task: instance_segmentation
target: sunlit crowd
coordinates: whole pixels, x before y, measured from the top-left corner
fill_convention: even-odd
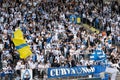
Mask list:
[[[20,76],[21,73],[21,69],[32,69],[33,71],[33,77],[37,76],[38,74],[39,78],[41,74],[47,74],[44,70],[51,67],[70,67],[81,66],[94,65],[97,63],[91,60],[90,60],[89,56],[95,49],[100,48],[106,53],[108,62],[112,64],[118,64],[120,61],[119,62],[120,54],[119,56],[120,36],[120,12],[119,8],[120,8],[119,4],[116,2],[111,2],[105,3],[101,0],[0,0],[0,44],[1,72],[9,73],[9,71],[13,72],[15,76]],[[32,54],[29,58],[25,59],[20,59],[19,54],[16,49],[14,45],[12,40],[12,36],[17,27],[18,28],[19,28],[23,31],[26,41],[30,46],[32,53]],[[81,18],[81,23],[77,24],[70,22],[69,17],[72,14],[79,15]],[[87,29],[83,26],[83,24],[87,24],[91,26],[92,26],[100,31],[100,33],[92,32]],[[10,77],[10,80],[13,80],[12,77]],[[1,79],[4,80],[5,78]],[[6,75],[1,75],[4,76]]]

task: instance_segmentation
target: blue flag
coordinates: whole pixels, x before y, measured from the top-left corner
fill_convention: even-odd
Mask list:
[[[90,59],[93,60],[102,60],[106,59],[106,55],[103,50],[96,50],[90,55]]]
[[[48,43],[50,43],[52,39],[52,36],[50,37],[45,41]]]

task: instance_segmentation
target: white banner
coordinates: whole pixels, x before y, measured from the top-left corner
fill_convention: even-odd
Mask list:
[[[32,69],[22,69],[21,72],[21,80],[23,80],[27,78],[27,79],[32,80],[33,78]]]

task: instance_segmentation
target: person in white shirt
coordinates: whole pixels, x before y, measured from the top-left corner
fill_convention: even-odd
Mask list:
[[[17,66],[16,64],[15,70],[16,70],[18,75],[20,76],[21,72],[20,74],[21,67],[19,66],[21,66],[21,62],[20,59],[17,63]]]
[[[40,79],[40,76],[44,70],[44,63],[43,65],[40,61],[38,64],[38,76]]]
[[[23,69],[25,69],[25,65],[24,62],[21,62],[20,68]]]
[[[33,79],[37,74],[37,67],[38,63],[37,62],[33,62],[31,66],[31,68],[33,72]]]
[[[37,56],[37,60],[38,62],[42,62],[43,64],[44,60],[44,56],[43,53],[39,53]]]
[[[0,51],[3,50],[4,46],[1,42],[0,45]]]
[[[70,56],[73,56],[75,51],[74,47],[73,49],[72,47],[70,50]]]

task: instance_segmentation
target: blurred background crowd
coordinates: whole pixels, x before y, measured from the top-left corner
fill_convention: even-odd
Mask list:
[[[20,76],[21,72],[19,70],[28,68],[33,70],[34,77],[37,75],[46,74],[43,70],[48,68],[51,67],[69,67],[82,66],[93,65],[97,63],[91,60],[90,61],[89,56],[95,49],[100,48],[106,53],[107,57],[109,63],[114,64],[119,64],[120,55],[120,6],[118,2],[116,1],[104,3],[104,1],[102,0],[0,0],[0,55],[1,75],[4,76],[3,72],[7,73],[11,72],[15,73],[16,76]],[[30,46],[33,54],[28,58],[29,59],[23,60],[19,58],[19,54],[16,50],[14,45],[12,41],[12,35],[16,28],[18,28],[18,27],[23,31],[26,41]],[[69,15],[71,14],[75,14],[80,15],[81,19],[81,24],[76,24],[69,21]],[[84,28],[83,23],[88,24],[92,26],[100,31],[100,33],[92,32],[88,31],[90,30]],[[12,80],[12,76],[10,74],[10,80]],[[4,77],[2,80],[5,79]]]

